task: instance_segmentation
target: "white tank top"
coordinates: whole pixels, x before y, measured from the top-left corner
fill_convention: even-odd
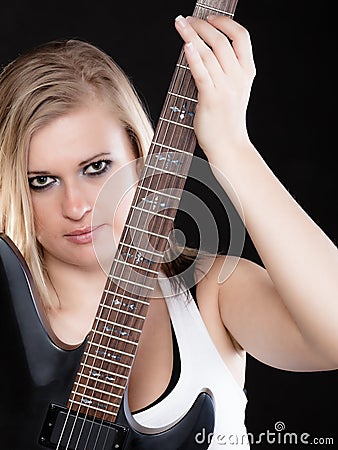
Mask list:
[[[208,435],[203,429],[194,437],[197,443],[211,442],[207,450],[219,450],[231,445],[231,448],[250,449],[249,442],[245,425],[245,411],[247,400],[245,394],[236,381],[217,350],[208,332],[190,291],[175,293],[168,278],[160,274],[159,283],[167,305],[179,350],[181,366],[181,370],[178,381],[172,390],[165,398],[146,409],[133,415],[134,426],[146,432],[149,429],[165,429],[179,421],[189,410],[199,394],[204,391],[210,394],[214,402],[215,423],[213,433]]]

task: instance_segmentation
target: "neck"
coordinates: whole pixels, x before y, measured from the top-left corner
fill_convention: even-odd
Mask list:
[[[67,264],[61,261],[50,258],[46,255],[45,261],[48,274],[48,278],[47,283],[51,300],[51,305],[50,309],[55,310],[73,310],[77,308],[88,309],[96,308],[103,290],[106,279],[106,275],[98,263],[89,267],[84,267]]]

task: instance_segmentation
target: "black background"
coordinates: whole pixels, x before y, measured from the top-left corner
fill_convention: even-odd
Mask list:
[[[251,138],[268,164],[293,196],[335,243],[337,242],[336,183],[336,152],[334,110],[336,103],[336,44],[335,27],[329,22],[333,14],[332,4],[327,1],[278,2],[269,0],[240,0],[234,18],[250,30],[257,70],[248,111],[248,125]],[[4,65],[21,52],[35,45],[52,39],[65,37],[85,39],[95,44],[112,56],[129,75],[146,104],[155,124],[159,115],[181,44],[180,39],[173,27],[174,18],[179,14],[187,15],[192,13],[195,2],[191,0],[172,0],[168,2],[142,2],[88,1],[28,2],[14,0],[0,5],[0,63]],[[274,432],[274,424],[278,421],[285,422],[286,432],[309,433],[313,437],[333,437],[336,444],[319,448],[338,448],[337,415],[337,371],[317,373],[290,373],[265,366],[248,356],[246,387],[248,391],[247,422],[248,431],[258,437],[259,433]],[[259,262],[259,258],[248,237],[242,255]],[[287,448],[281,444],[267,444],[263,437],[263,443],[252,446],[261,449],[277,446]],[[203,156],[198,148],[196,154]]]

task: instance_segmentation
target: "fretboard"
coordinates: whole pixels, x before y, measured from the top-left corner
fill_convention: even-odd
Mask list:
[[[194,115],[197,103],[197,90],[186,61],[182,47],[170,84],[137,187],[120,241],[111,268],[92,329],[89,335],[83,356],[67,406],[72,410],[109,421],[114,422],[119,410],[137,349],[139,340],[151,297],[165,252],[168,248],[168,237],[171,231],[189,170],[196,142],[193,126]],[[233,16],[238,0],[205,0],[196,2],[193,16],[204,18],[210,14],[217,14]]]

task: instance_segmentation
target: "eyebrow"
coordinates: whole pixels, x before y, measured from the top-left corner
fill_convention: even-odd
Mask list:
[[[97,158],[104,156],[109,156],[112,154],[109,152],[102,152],[100,153],[95,155],[79,163],[79,167],[83,166],[96,159]],[[41,171],[28,171],[27,174],[29,176],[34,174],[35,175],[51,175],[51,172],[47,171],[43,171],[39,170]]]

